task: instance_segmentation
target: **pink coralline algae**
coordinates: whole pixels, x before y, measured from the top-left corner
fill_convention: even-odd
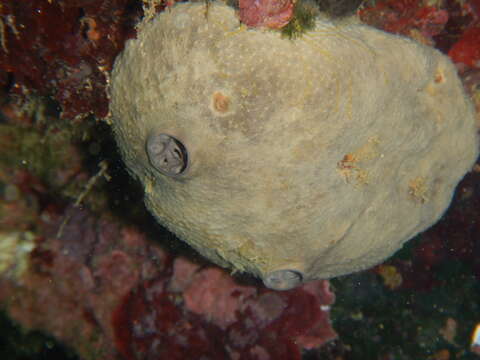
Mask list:
[[[293,291],[283,292],[276,292],[248,285],[241,285],[221,269],[214,267],[204,268],[181,257],[174,260],[172,278],[158,278],[152,281],[142,283],[124,298],[123,302],[117,309],[113,320],[117,347],[127,359],[144,359],[164,355],[171,359],[200,358],[204,356],[212,359],[300,359],[302,349],[311,349],[337,337],[329,323],[328,306],[334,302],[334,295],[329,289],[327,281],[312,283]]]
[[[223,270],[216,267],[199,265],[183,257],[174,257],[133,227],[124,225],[107,213],[101,216],[75,206],[65,208],[52,202],[44,206],[46,186],[39,186],[39,180],[23,182],[25,175],[1,173],[0,179],[12,181],[18,177],[17,196],[13,199],[0,198],[0,213],[11,210],[17,215],[12,219],[3,219],[2,229],[13,234],[23,231],[33,238],[33,247],[25,257],[26,267],[21,269],[13,263],[11,271],[0,272],[0,302],[11,318],[27,329],[41,329],[76,350],[82,359],[202,359],[300,359],[302,350],[320,346],[336,337],[329,320],[329,306],[335,301],[327,281],[312,283],[295,290],[277,293],[264,288],[240,283]],[[33,208],[24,206],[24,196],[41,205]],[[160,241],[164,233],[155,236]]]
[[[456,42],[450,50],[449,55],[454,62],[462,64],[472,68],[480,69],[480,24],[479,26],[470,28],[465,31],[462,35],[460,39]]]
[[[360,11],[360,16],[362,20],[368,24],[392,33],[400,34],[418,38],[420,34],[423,38],[418,40],[433,44],[432,37],[440,33],[443,29],[448,20],[449,15],[447,10],[432,6],[424,5],[424,2],[420,0],[389,0],[378,2],[375,7],[368,7]]]
[[[292,0],[239,0],[239,15],[241,22],[250,27],[279,29],[287,25],[293,16],[294,5]]]

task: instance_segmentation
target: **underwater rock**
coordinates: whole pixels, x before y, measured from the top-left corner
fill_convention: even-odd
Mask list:
[[[241,28],[233,8],[213,2],[206,13],[204,4],[179,4],[150,22],[141,24],[137,39],[129,41],[115,64],[111,81],[111,105],[114,132],[128,169],[144,184],[146,205],[160,222],[215,263],[260,276],[268,287],[280,290],[289,289],[306,281],[329,278],[365,269],[386,259],[409,239],[437,221],[449,205],[455,186],[473,164],[478,154],[477,132],[472,104],[466,98],[454,67],[446,56],[435,50],[402,37],[392,35],[352,21],[337,23],[324,18],[317,19],[315,29],[294,40],[283,38],[279,32]]]

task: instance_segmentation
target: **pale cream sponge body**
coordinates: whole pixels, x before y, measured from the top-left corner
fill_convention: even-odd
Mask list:
[[[402,37],[392,35],[358,23],[341,24],[318,18],[315,29],[294,40],[283,38],[279,32],[245,28],[240,24],[233,8],[219,3],[211,3],[207,12],[203,3],[183,3],[165,11],[151,21],[141,25],[137,40],[129,40],[115,64],[111,80],[111,108],[114,132],[127,167],[144,184],[146,205],[160,222],[212,261],[222,266],[252,273],[262,278],[267,287],[282,290],[292,288],[306,281],[329,278],[365,269],[384,260],[415,235],[435,223],[449,205],[455,186],[474,163],[478,150],[474,111],[448,58],[435,50]]]

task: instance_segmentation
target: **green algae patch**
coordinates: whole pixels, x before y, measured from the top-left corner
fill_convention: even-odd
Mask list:
[[[315,20],[319,13],[318,8],[313,5],[315,4],[308,2],[300,1],[295,4],[293,17],[287,25],[281,29],[281,34],[286,37],[292,39],[299,37],[307,31],[309,30],[313,30],[315,26]]]

